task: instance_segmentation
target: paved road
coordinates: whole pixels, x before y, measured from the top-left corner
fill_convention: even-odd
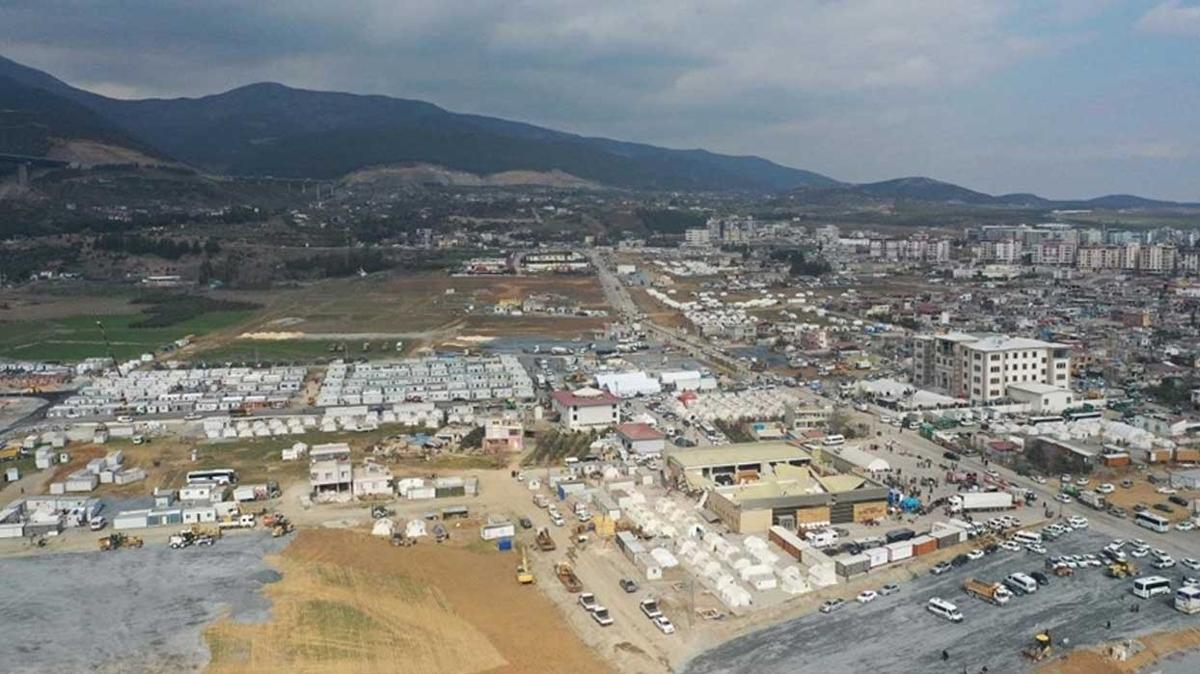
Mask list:
[[[646,330],[667,344],[701,355],[717,365],[727,368],[744,380],[752,380],[757,377],[745,364],[704,339],[644,319],[640,321]],[[606,255],[593,249],[583,252],[589,256],[595,268],[607,301],[617,310],[618,314],[627,320],[632,320],[641,313],[633,299],[616,274]]]
[[[685,674],[790,674],[803,671],[836,673],[883,672],[980,672],[985,665],[992,674],[1024,671],[1030,666],[1020,653],[1038,630],[1049,629],[1059,649],[1063,638],[1068,638],[1071,647],[1196,624],[1195,616],[1187,616],[1174,610],[1165,596],[1139,601],[1128,592],[1132,581],[1107,578],[1098,568],[1079,572],[1073,578],[1056,578],[1033,595],[1014,598],[1008,606],[996,607],[965,595],[960,586],[967,576],[996,581],[1013,572],[1041,569],[1043,557],[1026,552],[1010,553],[1002,551],[940,576],[925,575],[901,586],[900,592],[866,605],[851,603],[832,615],[813,613],[723,644],[691,661],[685,669]],[[1095,553],[1109,537],[1089,531],[1073,533],[1049,545],[1052,554]],[[935,595],[956,603],[966,618],[962,624],[951,624],[927,612],[924,604]],[[1164,574],[1178,579],[1183,573],[1173,570]],[[942,662],[941,650],[949,652],[950,660]],[[1134,604],[1141,606],[1138,613],[1129,612]]]

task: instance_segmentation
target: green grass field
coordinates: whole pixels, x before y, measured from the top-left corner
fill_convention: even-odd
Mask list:
[[[411,353],[411,344],[406,343],[405,350],[399,352],[394,349],[395,343],[389,340],[376,340],[371,342],[371,350],[362,352],[362,341],[348,340],[336,343],[345,345],[346,351],[333,352],[328,349],[335,342],[323,340],[262,340],[238,339],[227,344],[193,354],[189,360],[193,361],[222,363],[229,362],[288,362],[292,361],[311,362],[322,359],[346,358],[391,359],[403,357]]]
[[[23,360],[76,361],[91,357],[106,357],[108,353],[96,321],[102,321],[117,358],[123,360],[151,352],[173,341],[188,335],[201,335],[238,324],[254,314],[250,311],[218,311],[207,313],[163,328],[135,328],[130,325],[145,319],[146,315],[141,313],[99,316],[85,315],[42,321],[24,321],[0,323],[0,357]]]

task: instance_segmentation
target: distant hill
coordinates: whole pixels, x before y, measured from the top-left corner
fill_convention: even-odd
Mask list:
[[[1032,194],[1023,193],[994,196],[957,185],[925,177],[906,177],[879,182],[859,184],[844,184],[832,187],[803,187],[793,191],[793,197],[801,202],[819,204],[877,204],[900,201],[966,205],[980,207],[1042,209],[1108,209],[1112,210],[1145,209],[1198,208],[1200,204],[1157,200],[1127,195],[1111,195],[1085,200],[1051,200]]]
[[[0,153],[20,154],[38,156],[53,156],[72,141],[85,141],[92,146],[109,146],[126,148],[141,153],[152,153],[149,147],[101,115],[85,106],[46,90],[24,84],[0,74]]]
[[[303,90],[272,83],[253,84],[219,94],[197,98],[117,100],[75,88],[43,72],[0,58],[0,75],[66,98],[96,113],[139,140],[179,160],[218,173],[335,178],[365,167],[424,162],[484,176],[511,171],[563,172],[587,181],[613,186],[642,189],[786,191],[800,186],[832,186],[840,183],[820,174],[782,166],[760,158],[721,155],[701,150],[677,150],[571,134],[490,117],[452,113],[427,102],[386,97]]]
[[[795,202],[843,206],[882,205],[899,201],[954,204],[985,208],[1056,209],[1161,209],[1200,206],[1112,194],[1088,200],[1049,200],[1033,194],[991,195],[927,177],[907,177],[866,184],[846,184],[815,172],[783,166],[759,157],[722,155],[699,149],[677,150],[602,138],[587,137],[494,117],[450,112],[431,103],[383,96],[303,90],[274,83],[251,84],[218,94],[196,98],[118,100],[73,87],[44,72],[0,57],[0,151],[84,158],[169,158],[218,174],[338,179],[361,171],[385,170],[372,179],[459,184],[534,184],[664,190],[789,192]]]

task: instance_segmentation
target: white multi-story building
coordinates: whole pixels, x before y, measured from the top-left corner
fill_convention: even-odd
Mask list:
[[[684,244],[689,246],[704,247],[709,245],[712,239],[708,227],[702,228],[692,228],[685,230]]]
[[[914,346],[913,382],[920,387],[944,391],[952,395],[980,405],[1007,398],[1007,385],[1037,383],[1068,389],[1070,381],[1070,351],[1068,346],[1034,339],[993,335],[981,336],[962,333],[917,336]]]
[[[560,424],[568,430],[579,431],[604,428],[615,425],[620,422],[619,409],[620,400],[613,394],[594,388],[583,388],[573,392],[564,390],[555,391],[551,396],[553,407],[560,417]]]

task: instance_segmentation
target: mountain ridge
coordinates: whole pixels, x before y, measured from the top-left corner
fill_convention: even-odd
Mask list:
[[[377,94],[359,94],[303,89],[271,81],[251,83],[200,97],[116,99],[75,87],[47,73],[0,56],[0,83],[9,82],[8,88],[47,92],[34,95],[49,117],[71,111],[61,123],[66,134],[81,132],[84,140],[93,140],[99,125],[143,155],[174,159],[217,174],[336,179],[370,167],[430,164],[483,177],[513,171],[568,174],[586,183],[627,189],[781,192],[812,203],[880,203],[908,201],[1004,208],[1057,209],[1087,208],[1126,209],[1196,207],[1200,204],[1151,199],[1127,194],[1112,194],[1089,199],[1055,200],[1028,193],[993,195],[929,177],[913,176],[860,184],[846,183],[812,171],[785,166],[757,156],[721,154],[702,149],[669,149],[647,144],[563,132],[523,122],[447,110],[433,103]],[[99,116],[84,124],[80,108]]]

